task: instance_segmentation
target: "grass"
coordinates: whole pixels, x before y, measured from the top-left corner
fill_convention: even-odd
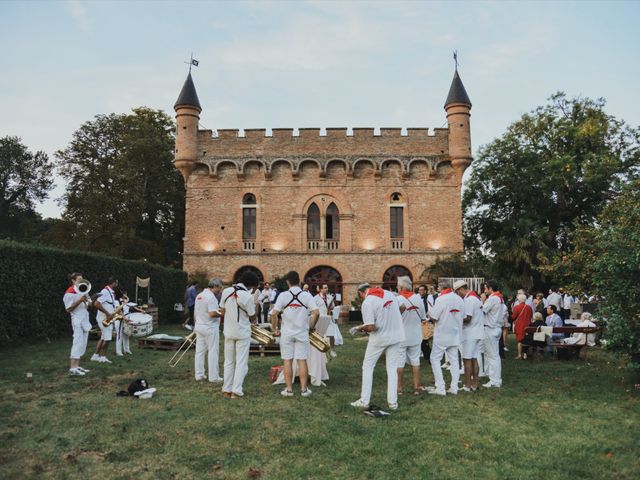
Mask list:
[[[251,358],[245,385],[246,399],[223,400],[219,386],[193,380],[193,354],[189,354],[175,370],[166,366],[171,353],[134,348],[134,356],[115,360],[113,365],[83,363],[93,371],[84,378],[66,376],[65,362],[72,339],[47,344],[6,348],[0,354],[0,478],[230,478],[248,478],[249,468],[259,469],[262,479],[407,479],[567,479],[640,479],[640,397],[625,380],[624,371],[610,355],[593,348],[587,362],[546,360],[539,364],[508,359],[503,363],[504,387],[444,398],[401,396],[399,410],[386,419],[371,419],[348,405],[359,396],[361,365],[365,343],[345,337],[347,344],[339,349],[339,357],[328,365],[331,379],[327,388],[315,387],[312,398],[281,398],[279,386],[271,386],[268,380],[269,367],[281,363],[277,357]],[[159,392],[149,401],[114,396],[137,377],[145,377]],[[372,402],[385,406],[386,377],[382,360],[376,369]],[[428,365],[422,365],[423,383],[434,381]],[[33,383],[26,383],[26,372],[33,372]]]

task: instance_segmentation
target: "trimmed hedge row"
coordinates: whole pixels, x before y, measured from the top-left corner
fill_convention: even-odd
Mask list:
[[[68,273],[81,271],[92,284],[91,295],[102,289],[110,275],[115,275],[132,300],[135,295],[135,277],[151,277],[151,296],[158,308],[160,322],[165,323],[177,318],[173,305],[183,301],[187,277],[183,271],[137,261],[124,260],[85,252],[69,251],[29,244],[0,240],[0,345],[14,340],[27,341],[67,336],[71,332],[70,319],[63,306],[62,298],[68,286]],[[95,310],[90,308],[90,318],[95,324]]]

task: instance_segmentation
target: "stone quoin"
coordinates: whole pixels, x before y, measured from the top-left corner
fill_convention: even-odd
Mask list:
[[[456,69],[444,107],[449,127],[430,130],[425,128],[383,128],[330,128],[273,128],[270,133],[265,129],[220,129],[216,132],[198,129],[202,109],[190,72],[175,105],[177,126],[175,165],[184,178],[186,194],[184,268],[190,274],[201,271],[231,284],[245,268],[254,270],[266,281],[295,269],[304,280],[314,285],[325,281],[348,304],[355,295],[356,284],[366,281],[376,285],[394,286],[397,275],[408,274],[417,286],[425,269],[440,256],[462,252],[461,182],[463,173],[472,161],[470,130],[471,103]]]

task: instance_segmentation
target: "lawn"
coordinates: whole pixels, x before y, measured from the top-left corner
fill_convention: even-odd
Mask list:
[[[348,404],[359,397],[361,362],[366,344],[348,337],[337,358],[328,365],[331,378],[326,388],[315,387],[312,398],[281,398],[279,386],[272,386],[267,379],[270,367],[279,363],[278,357],[251,358],[245,386],[246,399],[236,400],[223,399],[219,385],[193,381],[193,353],[173,370],[166,365],[171,353],[133,348],[134,355],[108,365],[84,362],[92,371],[85,377],[67,377],[65,364],[72,339],[45,344],[4,348],[0,354],[0,384],[3,397],[0,406],[0,478],[248,478],[248,469],[258,469],[262,479],[386,479],[454,479],[544,479],[591,478],[640,479],[640,394],[628,383],[616,358],[592,348],[587,361],[546,359],[539,364],[508,359],[503,363],[504,387],[444,398],[406,394],[400,398],[400,409],[384,420],[367,417]],[[151,401],[116,397],[116,393],[137,377],[144,377],[159,391]],[[384,363],[380,362],[376,370],[372,402],[386,407]],[[429,365],[422,365],[424,383],[433,381]],[[33,372],[33,383],[26,382],[26,372]]]

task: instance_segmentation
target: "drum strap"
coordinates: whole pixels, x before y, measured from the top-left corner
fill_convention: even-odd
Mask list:
[[[407,309],[408,310],[414,311],[419,318],[420,321],[422,321],[422,319],[420,317],[419,311],[419,307],[415,305],[407,298],[406,297],[407,302],[412,306]]]
[[[283,311],[288,307],[293,304],[294,300],[295,301],[299,302],[300,305],[294,305],[297,306],[301,306],[308,310],[308,308],[303,302],[299,300],[298,295],[303,292],[302,291],[295,294],[290,291],[288,292],[292,295],[292,299],[283,307]]]
[[[247,311],[239,305],[237,294],[238,291],[248,291],[244,288],[240,287],[236,285],[232,285],[234,292],[229,294],[222,302],[223,307],[230,298],[234,298],[235,300],[236,305],[237,309],[237,322],[240,323],[240,310],[242,310],[249,318],[249,315]]]

